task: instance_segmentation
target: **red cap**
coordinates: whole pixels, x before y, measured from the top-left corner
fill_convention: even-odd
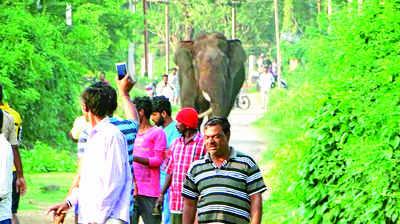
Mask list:
[[[187,126],[188,127],[195,129],[197,128],[198,120],[198,115],[197,111],[194,108],[188,107],[181,109],[178,113],[176,117],[176,120],[181,123]]]

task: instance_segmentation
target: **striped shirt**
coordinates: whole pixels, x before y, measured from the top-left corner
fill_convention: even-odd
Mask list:
[[[231,147],[231,153],[229,159],[223,162],[221,169],[214,164],[208,153],[204,159],[193,162],[188,171],[182,192],[182,196],[191,199],[196,200],[201,197],[198,203],[198,223],[223,223],[242,224],[250,222],[250,196],[263,192],[267,189],[265,185],[260,171],[254,160],[249,156],[243,153],[236,151]]]
[[[182,213],[183,209],[183,199],[181,195],[184,180],[188,169],[193,161],[203,158],[206,153],[206,150],[204,144],[204,138],[198,131],[185,145],[184,137],[180,137],[173,142],[170,147],[170,156],[167,163],[167,168],[166,170],[169,175],[172,175],[172,180],[170,188],[170,202],[169,202],[171,213]]]

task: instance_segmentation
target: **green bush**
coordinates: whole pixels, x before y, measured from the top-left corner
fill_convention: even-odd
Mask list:
[[[313,146],[307,151],[305,159],[302,164],[301,175],[304,181],[300,185],[306,195],[303,201],[305,222],[324,223],[328,222],[355,223],[399,223],[400,207],[399,198],[400,130],[399,120],[400,90],[399,74],[400,68],[400,23],[398,3],[385,0],[385,4],[369,2],[364,4],[362,14],[350,17],[346,11],[338,15],[338,19],[331,25],[331,33],[325,41],[328,46],[315,49],[314,53],[321,56],[319,60],[314,60],[310,67],[316,76],[324,76],[317,72],[321,66],[326,66],[329,77],[324,81],[327,92],[322,95],[324,100],[321,108],[308,124],[309,134]]]
[[[59,172],[75,172],[77,168],[77,158],[76,154],[71,154],[71,152],[67,150],[57,150],[44,143],[37,141],[35,144],[33,149],[29,150],[21,150],[21,157],[23,165],[25,172],[30,173],[36,173]]]
[[[285,92],[274,92],[271,97],[271,104],[263,125],[267,126],[269,142],[275,142],[268,146],[271,151],[274,165],[266,178],[272,182],[272,195],[265,203],[265,219],[267,223],[399,223],[400,207],[400,169],[400,84],[399,80],[400,62],[400,9],[397,1],[365,1],[361,11],[344,9],[330,19],[328,34],[308,33],[308,38],[303,41],[305,66],[298,79],[288,76],[288,82],[301,84]],[[321,30],[328,28],[322,26]],[[267,158],[272,157],[266,153]]]

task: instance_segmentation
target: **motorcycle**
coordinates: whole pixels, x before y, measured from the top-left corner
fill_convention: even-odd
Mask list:
[[[241,109],[245,110],[249,109],[250,105],[250,100],[249,96],[241,91],[236,98],[235,102],[235,106]]]

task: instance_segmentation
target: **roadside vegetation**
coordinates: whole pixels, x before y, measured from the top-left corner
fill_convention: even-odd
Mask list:
[[[256,123],[265,133],[269,143],[264,158],[265,162],[274,164],[265,179],[272,185],[272,195],[264,204],[264,223],[398,223],[400,212],[399,192],[400,134],[400,66],[400,30],[399,4],[394,1],[369,1],[364,4],[362,10],[358,11],[354,8],[344,9],[331,18],[329,27],[320,26],[330,32],[312,32],[297,46],[304,51],[302,58],[303,66],[295,73],[286,73],[288,81],[292,86],[289,90],[273,91],[268,111],[264,117]]]

